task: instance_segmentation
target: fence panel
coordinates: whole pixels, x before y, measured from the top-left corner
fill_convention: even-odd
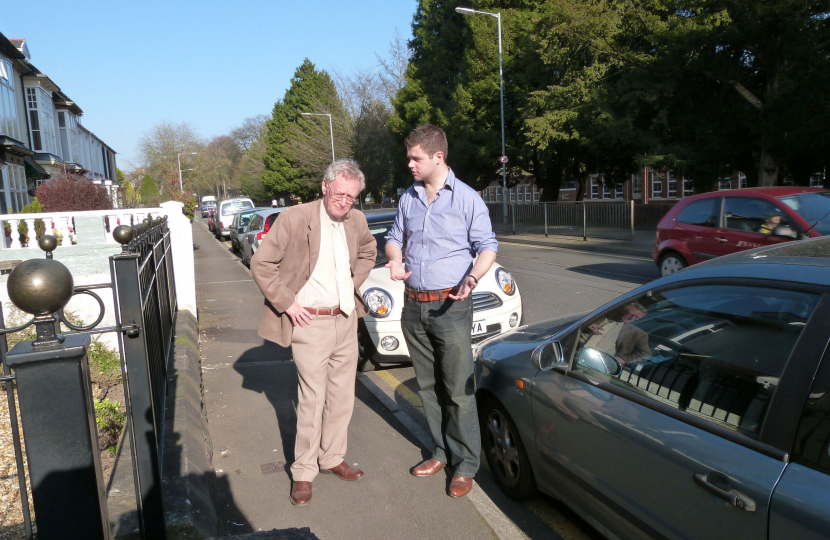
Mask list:
[[[633,240],[631,203],[624,201],[619,202],[561,202],[526,204],[509,204],[505,215],[502,203],[487,203],[494,230],[498,232],[510,232],[518,234],[529,234],[571,236],[606,239]]]

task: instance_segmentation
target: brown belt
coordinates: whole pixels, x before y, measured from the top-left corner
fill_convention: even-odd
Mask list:
[[[308,312],[313,315],[330,316],[339,315],[343,312],[339,308],[325,309],[318,309],[305,307],[304,309]]]
[[[432,291],[418,291],[405,287],[405,297],[407,298],[414,299],[420,302],[438,301],[446,299],[448,294],[457,294],[460,287],[456,287]]]

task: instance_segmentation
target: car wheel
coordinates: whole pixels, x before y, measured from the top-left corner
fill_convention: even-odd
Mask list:
[[[515,500],[523,500],[535,494],[536,490],[535,482],[528,457],[515,425],[503,406],[495,398],[489,398],[483,404],[480,417],[483,449],[491,472],[502,491],[509,497]]]
[[[682,256],[674,252],[668,252],[661,257],[659,266],[662,277],[666,277],[679,271],[688,266],[688,265]]]
[[[231,252],[235,254],[239,254],[240,252],[239,248],[236,245],[233,241],[232,239],[231,242]]]

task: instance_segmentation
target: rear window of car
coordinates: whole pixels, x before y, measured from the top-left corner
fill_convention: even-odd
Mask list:
[[[793,461],[830,474],[830,357],[825,356],[813,382],[807,402],[804,407],[799,425],[793,450]]]
[[[675,222],[701,226],[714,227],[718,226],[718,220],[720,209],[721,198],[710,198],[692,202],[679,212]]]
[[[244,208],[253,208],[253,204],[249,201],[230,201],[232,202],[222,203],[222,215],[230,215],[235,213]]]

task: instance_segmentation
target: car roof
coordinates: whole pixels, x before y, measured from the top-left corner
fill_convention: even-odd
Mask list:
[[[288,208],[286,207],[275,208],[269,207],[261,207],[253,209],[254,214],[268,216],[275,213],[280,213]]]
[[[830,287],[830,237],[825,236],[758,248],[716,258],[690,267],[660,280],[666,284],[693,279],[735,277],[750,279],[762,279],[805,284],[826,286]]]
[[[246,197],[235,197],[237,198],[232,198],[224,199],[220,201],[220,204],[223,204],[227,202],[246,201],[250,201],[253,205],[253,201],[250,198]]]
[[[827,192],[828,190],[821,188],[798,186],[774,186],[770,187],[764,187],[746,188],[725,190],[703,193],[686,197],[683,197],[682,201],[703,199],[708,198],[726,196],[749,196],[765,198],[777,198],[790,195],[814,192]]]
[[[373,224],[378,223],[389,222],[394,221],[397,214],[397,212],[393,212],[385,211],[387,212],[366,214],[366,218],[368,223]]]

